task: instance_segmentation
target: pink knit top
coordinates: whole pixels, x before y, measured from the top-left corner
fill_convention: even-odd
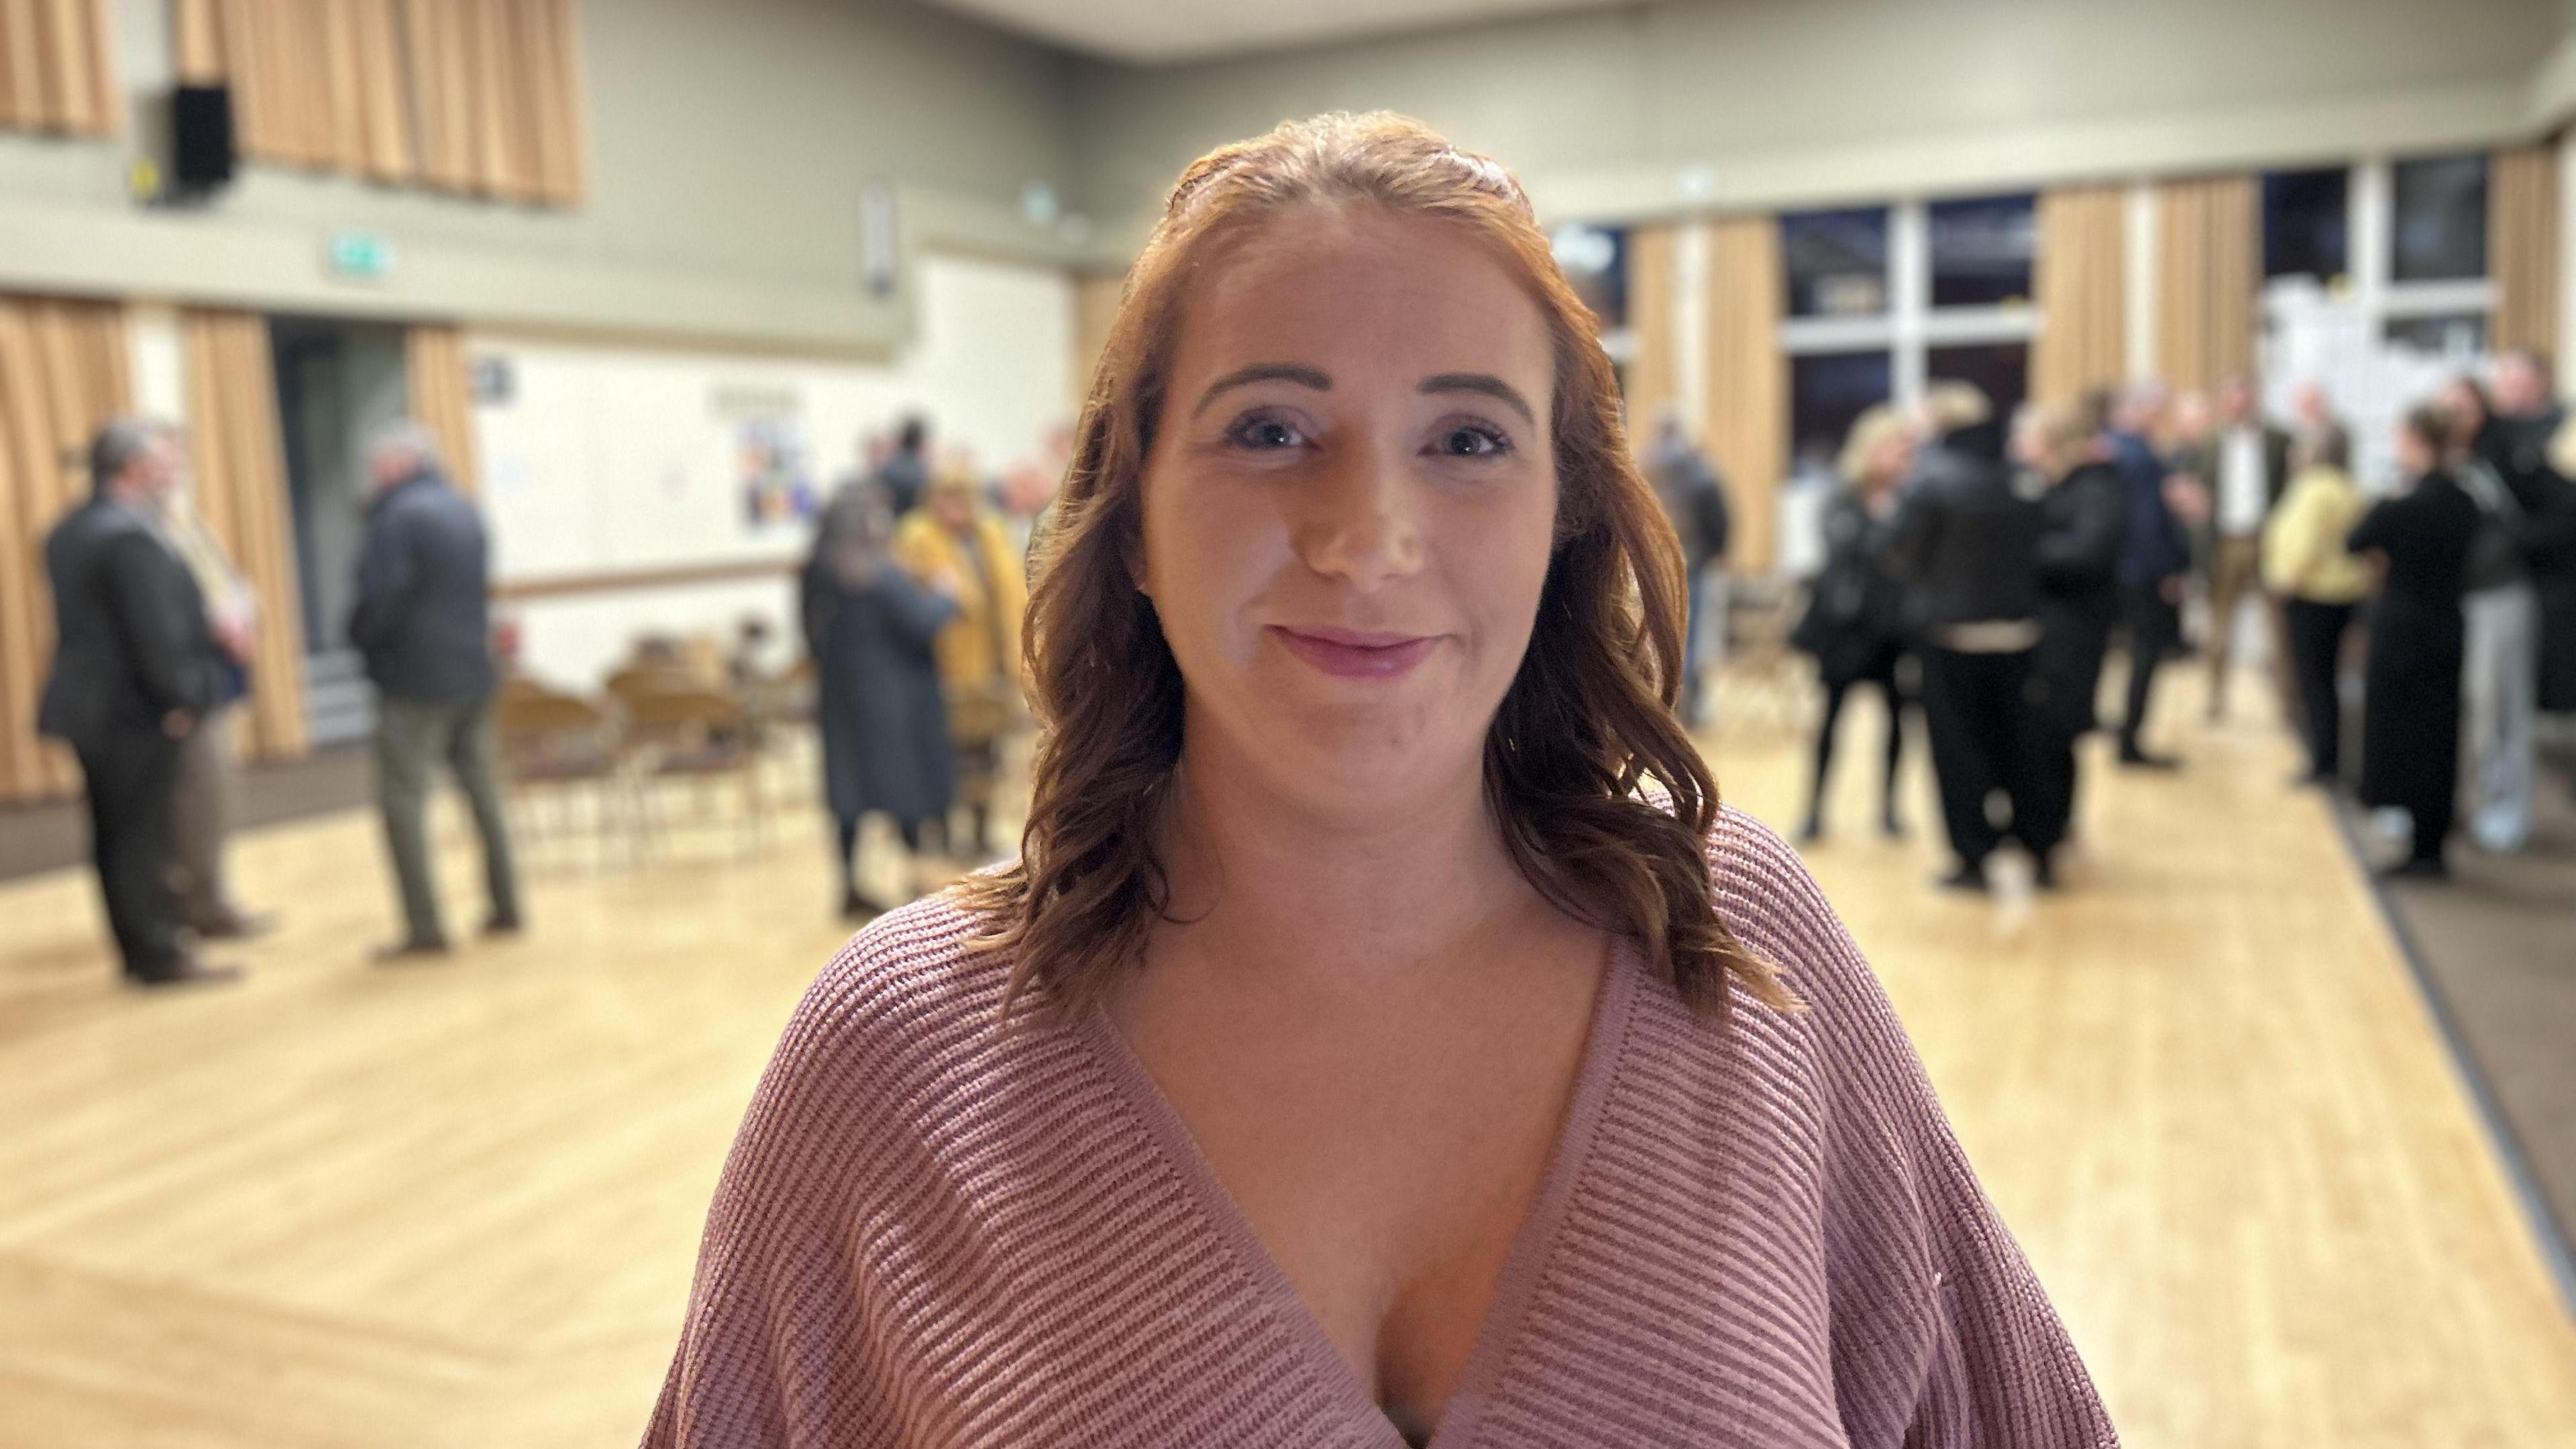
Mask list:
[[[1297,1298],[1105,1015],[1061,1025],[1028,1012],[997,1020],[1004,964],[964,952],[971,919],[939,898],[879,919],[845,949],[805,997],[758,1091],[713,1204],[683,1339],[645,1439],[646,1446],[1277,1446],[1281,1449],[1401,1449],[1403,1440]],[[2062,1326],[1971,1173],[1882,991],[1794,853],[1758,823],[1728,811],[1711,849],[1724,914],[1745,943],[1779,964],[1810,1010],[1784,1017],[1739,994],[1723,1024],[1695,1017],[1631,950],[1615,951],[1557,1152],[1433,1442],[1437,1449],[1557,1446],[2108,1446],[2116,1438]]]

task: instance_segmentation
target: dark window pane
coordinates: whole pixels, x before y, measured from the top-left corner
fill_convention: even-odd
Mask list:
[[[1990,306],[2026,301],[2030,295],[2037,226],[2034,196],[2021,195],[1935,202],[1928,209],[1932,274],[1931,302],[1934,307]]]
[[[1803,458],[1820,453],[1829,459],[1838,453],[1852,424],[1865,409],[1891,398],[1893,377],[1891,354],[1885,351],[1797,355],[1791,358],[1793,456]]]
[[[2487,275],[2487,162],[2483,154],[2402,161],[2393,166],[2394,194],[2393,279],[2400,281],[2475,279]]]
[[[1954,380],[1971,383],[1985,393],[1999,417],[2008,418],[2027,398],[2028,345],[2022,342],[1934,347],[1927,352],[1927,380],[1934,381]]]
[[[2431,356],[2455,358],[2465,363],[2473,361],[2485,350],[2487,318],[2483,312],[2390,319],[2384,326],[2383,337],[2390,345]]]
[[[1889,212],[1883,207],[1848,210],[1785,214],[1780,221],[1788,289],[1787,310],[1792,317],[1878,315],[1887,310]]]
[[[2349,171],[2345,169],[2268,173],[2262,179],[2263,237],[2266,278],[2308,274],[2330,284],[2346,276],[2348,269]]]
[[[1626,231],[1578,224],[1557,226],[1551,235],[1552,250],[1574,291],[1596,315],[1603,330],[1614,330],[1626,325]]]

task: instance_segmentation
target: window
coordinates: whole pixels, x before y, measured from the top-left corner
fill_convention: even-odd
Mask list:
[[[2434,358],[2455,359],[2464,364],[2474,361],[2485,351],[2487,318],[2485,313],[2392,317],[2383,324],[2382,336],[2389,345]]]
[[[1614,332],[1626,327],[1626,234],[1621,230],[1574,224],[1557,227],[1550,236],[1553,254],[1579,298],[1593,311],[1603,332]]]
[[[1787,315],[1791,317],[1845,317],[1883,314],[1888,306],[1889,209],[1881,207],[1783,215],[1780,223],[1788,289]]]
[[[1988,396],[1997,417],[2007,419],[2027,399],[2028,343],[2015,341],[1934,347],[1927,354],[1927,379],[1932,381],[1955,380],[1973,384]]]
[[[1802,458],[1819,454],[1828,460],[1837,457],[1851,426],[1865,409],[1892,398],[1894,374],[1891,355],[1883,350],[1815,354],[1794,356],[1791,363],[1792,456]]]
[[[2350,171],[2339,169],[2268,173],[2260,181],[2265,279],[2305,275],[2331,286],[2345,282],[2349,268]]]
[[[2468,280],[2487,276],[2487,161],[2484,154],[2400,161],[2391,168],[2393,193],[2392,278],[2395,282]]]
[[[2013,196],[1936,201],[1928,207],[1931,265],[1930,297],[1933,308],[2025,305],[2030,295],[2037,228],[2035,196]]]

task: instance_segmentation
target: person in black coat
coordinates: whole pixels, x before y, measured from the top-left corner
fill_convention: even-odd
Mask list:
[[[2352,532],[2347,545],[2353,553],[2377,552],[2385,559],[2386,581],[2373,611],[2367,657],[2361,802],[2369,807],[2404,807],[2413,821],[2411,853],[2387,874],[2438,877],[2448,874],[2443,852],[2454,818],[2460,742],[2464,627],[2461,607],[2467,558],[2480,518],[2478,507],[2442,467],[2451,422],[2438,408],[2420,407],[2409,412],[2399,430],[2398,458],[2408,490],[2375,506]]]
[[[2119,759],[2126,766],[2172,769],[2178,762],[2172,756],[2148,752],[2142,736],[2150,717],[2153,681],[2166,653],[2179,638],[2183,580],[2192,560],[2189,537],[2167,498],[2172,471],[2154,442],[2167,402],[2162,388],[2150,383],[2135,384],[2120,397],[2110,438],[2111,464],[2123,482],[2125,525],[2118,575],[2129,672],[2126,708],[2120,730]]]
[[[939,631],[956,612],[956,580],[916,581],[897,564],[891,552],[895,519],[885,489],[871,480],[844,485],[827,505],[801,579],[801,617],[808,649],[817,663],[817,707],[826,800],[837,824],[843,913],[853,917],[883,913],[889,906],[866,897],[857,884],[855,856],[861,820],[871,810],[891,815],[915,861],[916,887],[929,824],[945,820],[954,800],[955,763],[932,645]]]
[[[2533,353],[2512,350],[2497,358],[2492,391],[2496,409],[2491,435],[2480,448],[2514,494],[2525,518],[2520,541],[2537,596],[2539,621],[2537,709],[2552,714],[2576,712],[2576,481],[2576,433],[2561,444],[2566,412],[2554,399],[2548,367]]]
[[[2037,737],[2028,697],[2033,652],[2038,642],[2038,548],[2044,525],[2036,480],[2017,476],[2004,460],[2003,431],[1983,393],[1964,383],[1942,382],[1928,390],[1925,404],[1935,440],[1925,451],[1900,503],[1888,555],[1891,572],[1907,587],[1919,628],[1923,707],[1948,832],[1959,861],[1943,886],[1984,890],[1986,859],[2004,838],[1987,814],[1990,798],[1999,788],[2011,804],[2010,832],[2032,856],[2041,885],[2054,884],[2049,856],[2057,842],[2033,774]]]
[[[2039,833],[2050,840],[2065,840],[2071,824],[2078,781],[2076,742],[2097,727],[2096,700],[2110,633],[2121,612],[2117,572],[2126,526],[2127,502],[2120,477],[2108,464],[2099,406],[2036,405],[2024,410],[2016,433],[2016,458],[2051,485],[2041,504],[2043,527],[2038,546],[2040,639],[2033,654],[2031,695],[2035,733],[2034,788],[2045,823]]]
[[[185,563],[159,532],[158,509],[182,475],[177,448],[165,430],[139,419],[118,419],[101,428],[90,450],[94,494],[52,530],[44,548],[59,638],[37,719],[40,733],[71,745],[81,764],[92,820],[94,861],[125,977],[137,985],[158,986],[229,979],[240,973],[200,963],[182,935],[179,905],[165,872],[172,846],[172,811],[183,742],[218,700],[224,667],[197,584]]]
[[[1845,483],[1827,503],[1823,520],[1827,554],[1792,642],[1815,657],[1825,698],[1814,745],[1812,784],[1800,843],[1812,843],[1824,837],[1823,815],[1840,713],[1853,685],[1873,685],[1885,702],[1889,719],[1881,799],[1881,829],[1892,838],[1903,833],[1896,795],[1903,748],[1905,696],[1900,685],[1900,664],[1905,654],[1903,593],[1884,566],[1892,532],[1897,490],[1913,461],[1912,441],[1900,416],[1883,404],[1868,410],[1853,424],[1840,461]]]
[[[1677,708],[1686,726],[1696,726],[1702,718],[1704,630],[1724,627],[1723,618],[1711,620],[1709,596],[1717,571],[1723,569],[1731,535],[1731,516],[1722,479],[1705,455],[1691,442],[1677,413],[1667,410],[1658,418],[1654,442],[1641,464],[1679,538],[1684,555],[1687,605],[1682,681]]]
[[[435,439],[420,425],[403,421],[385,429],[368,449],[373,488],[348,631],[376,688],[379,804],[404,921],[404,938],[378,952],[379,960],[395,961],[443,954],[449,947],[438,904],[426,833],[427,799],[435,770],[443,764],[466,796],[482,846],[488,911],[484,934],[515,934],[523,925],[509,828],[500,795],[496,720],[496,674],[489,635],[489,544],[477,509],[446,480]]]

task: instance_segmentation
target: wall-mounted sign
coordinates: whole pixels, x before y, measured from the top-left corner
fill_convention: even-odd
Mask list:
[[[473,359],[470,365],[470,375],[473,398],[476,403],[488,406],[507,405],[514,395],[514,372],[507,357],[485,356]]]
[[[376,232],[348,229],[331,233],[326,244],[326,266],[331,274],[345,280],[381,283],[390,277],[395,267],[395,248],[390,238]]]

